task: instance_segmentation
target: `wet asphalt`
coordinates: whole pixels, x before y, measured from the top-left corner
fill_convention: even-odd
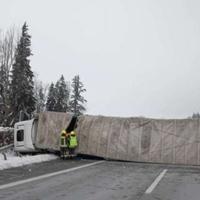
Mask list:
[[[200,167],[178,166],[127,162],[105,161],[104,162],[91,166],[79,169],[55,176],[34,181],[5,189],[0,189],[0,199],[11,200],[63,200],[115,200],[196,200],[200,199]],[[96,160],[83,159],[69,160],[57,160],[46,162],[15,168],[0,171],[0,186],[22,180],[27,180],[27,179],[62,170],[69,169],[91,163],[96,162]],[[145,192],[156,178],[165,168],[168,171],[155,188],[150,194],[146,194]]]

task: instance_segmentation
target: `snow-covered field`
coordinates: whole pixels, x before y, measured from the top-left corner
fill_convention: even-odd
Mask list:
[[[22,166],[30,164],[43,162],[46,161],[54,160],[58,158],[58,156],[51,154],[47,154],[31,155],[25,155],[21,157],[16,156],[16,154],[12,151],[7,153],[6,152],[7,160],[4,160],[4,157],[1,153],[0,156],[0,170],[7,169],[9,168]]]

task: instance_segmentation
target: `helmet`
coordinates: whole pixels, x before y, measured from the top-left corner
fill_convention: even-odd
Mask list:
[[[70,135],[76,136],[74,135],[76,135],[74,131],[71,131]]]

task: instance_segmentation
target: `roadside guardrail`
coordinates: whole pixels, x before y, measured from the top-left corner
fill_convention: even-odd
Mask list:
[[[14,144],[10,144],[5,146],[4,146],[0,148],[0,153],[4,156],[4,160],[7,160],[6,151],[9,150],[14,147]]]

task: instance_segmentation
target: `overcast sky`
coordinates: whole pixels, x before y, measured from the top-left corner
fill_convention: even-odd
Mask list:
[[[67,80],[71,80],[75,74],[79,74],[87,90],[84,97],[88,100],[87,113],[114,116],[143,116],[157,118],[183,118],[200,110],[200,0],[194,0],[89,0],[0,0],[0,29],[5,30],[14,24],[20,28],[25,20],[29,26],[29,32],[32,36],[32,50],[34,54],[31,58],[32,69],[39,74],[39,78],[45,83],[56,82],[62,73]]]

